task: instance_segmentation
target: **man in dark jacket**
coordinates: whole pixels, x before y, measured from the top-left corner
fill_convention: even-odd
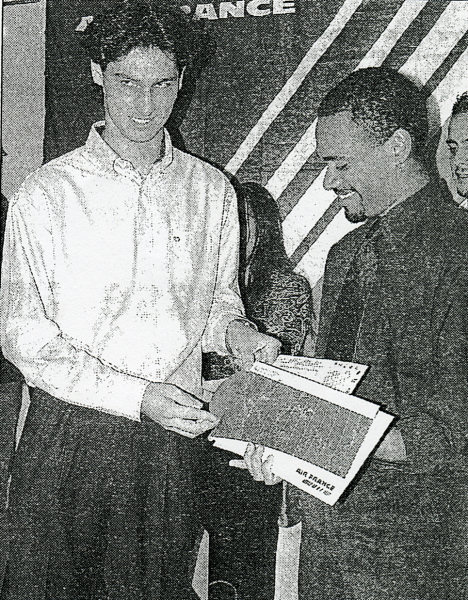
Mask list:
[[[317,154],[328,166],[324,186],[341,196],[348,219],[366,223],[343,238],[329,253],[325,273],[316,356],[357,362],[371,366],[355,394],[382,404],[398,418],[345,498],[332,508],[303,493],[301,497],[304,514],[300,577],[300,599],[325,597],[329,600],[414,600],[457,599],[465,597],[467,543],[462,520],[466,518],[467,479],[468,317],[468,221],[466,214],[444,200],[438,182],[427,174],[425,154],[428,126],[424,97],[414,84],[398,73],[381,67],[356,71],[327,94],[320,107],[317,129]],[[257,451],[246,459],[256,479],[260,477]]]

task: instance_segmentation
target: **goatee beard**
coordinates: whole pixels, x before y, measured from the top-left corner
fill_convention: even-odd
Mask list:
[[[361,223],[367,220],[367,218],[364,212],[353,212],[349,211],[345,206],[345,216],[348,221],[354,224]]]

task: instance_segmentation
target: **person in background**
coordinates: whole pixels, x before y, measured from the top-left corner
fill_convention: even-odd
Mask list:
[[[303,515],[299,589],[301,600],[325,597],[329,600],[457,600],[466,597],[468,543],[466,526],[468,487],[467,417],[468,379],[468,215],[446,200],[444,188],[426,172],[428,127],[426,98],[416,85],[398,72],[384,68],[356,70],[327,94],[319,108],[316,134],[318,157],[328,164],[324,186],[343,198],[345,213],[352,222],[365,222],[330,249],[326,266],[315,356],[370,365],[368,371],[356,390],[356,395],[383,405],[398,417],[347,494],[332,508],[313,497],[299,492]],[[262,448],[249,447],[244,458],[255,479],[275,483],[270,462],[261,463]]]
[[[453,181],[455,185],[458,196],[457,203],[463,208],[468,209],[468,91],[459,96],[454,104],[449,122],[448,135],[446,142],[450,155],[450,163]]]
[[[209,600],[274,600],[275,562],[278,532],[278,517],[283,503],[282,521],[289,516],[285,510],[286,491],[278,487],[266,488],[253,481],[247,472],[230,467],[229,462],[235,455],[211,446],[207,448],[201,488],[203,522],[209,533]],[[239,282],[247,317],[263,332],[280,340],[282,354],[302,355],[311,344],[313,329],[312,294],[307,280],[294,272],[285,251],[278,205],[260,184],[250,182],[237,186],[241,230]],[[212,353],[204,355],[203,375],[209,384],[233,374],[235,369],[232,359]]]
[[[198,44],[195,28],[182,13],[135,0],[95,17],[79,35],[91,62],[93,81],[102,88],[105,120],[93,126],[85,145],[44,165],[28,178],[10,203],[2,278],[2,344],[6,357],[20,369],[31,389],[31,402],[19,448],[14,458],[10,496],[11,545],[1,600],[98,600],[186,600],[197,597],[192,589],[194,529],[199,529],[193,478],[200,462],[201,434],[215,426],[218,420],[201,405],[201,350],[230,354],[247,367],[257,358],[272,362],[278,354],[279,342],[257,331],[245,318],[238,287],[238,219],[235,192],[223,174],[205,162],[173,147],[165,127]]]

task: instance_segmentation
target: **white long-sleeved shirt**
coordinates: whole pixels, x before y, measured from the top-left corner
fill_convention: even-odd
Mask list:
[[[5,356],[22,371],[28,383],[64,401],[139,420],[142,396],[149,382],[172,382],[195,394],[200,393],[202,349],[226,353],[225,336],[228,323],[244,316],[238,289],[238,226],[235,193],[223,174],[203,161],[173,148],[166,131],[164,156],[145,177],[108,147],[94,125],[85,145],[45,165],[29,176],[10,203],[2,272],[2,314],[1,341]]]

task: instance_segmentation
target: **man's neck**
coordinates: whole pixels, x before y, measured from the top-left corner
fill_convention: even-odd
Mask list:
[[[134,142],[114,133],[112,128],[105,127],[102,137],[107,144],[117,153],[119,157],[132,163],[135,169],[144,175],[148,173],[155,162],[161,159],[164,153],[164,133],[163,129],[155,138],[147,142]]]

